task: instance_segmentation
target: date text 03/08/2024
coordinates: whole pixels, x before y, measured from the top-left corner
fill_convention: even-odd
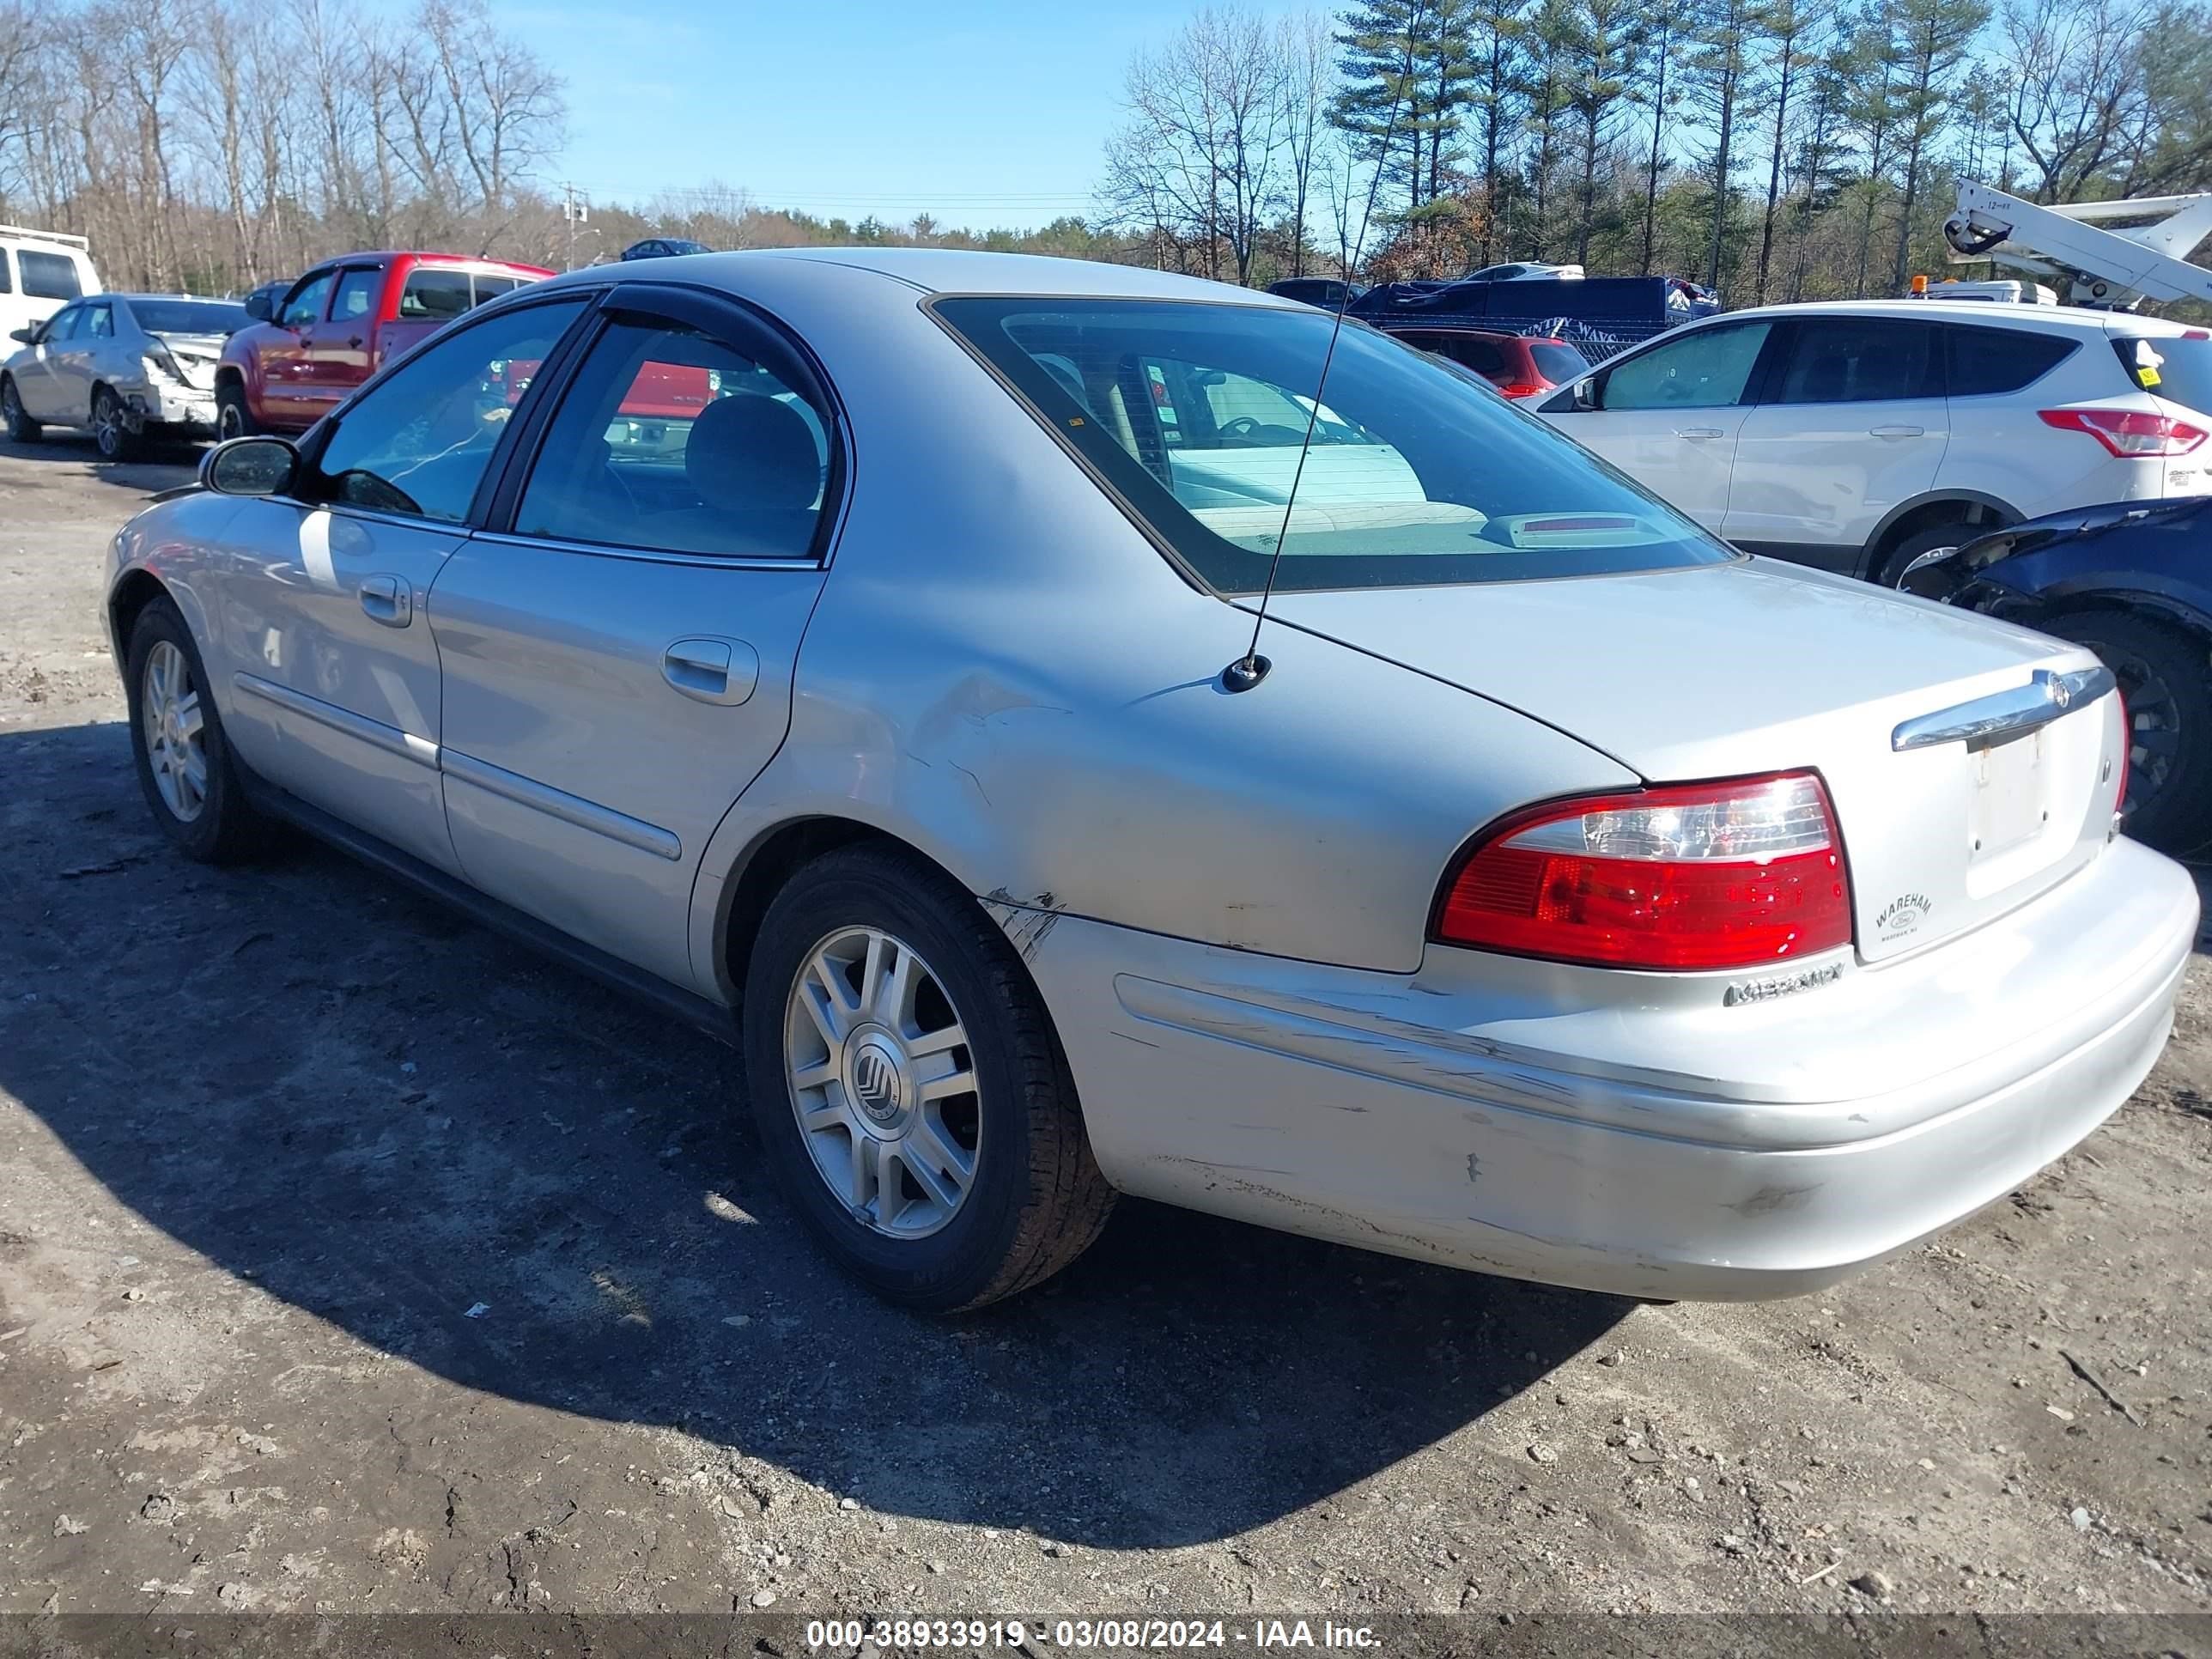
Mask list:
[[[1054,1648],[1071,1650],[1161,1651],[1208,1648],[1377,1650],[1382,1642],[1370,1626],[1307,1619],[1198,1620],[1131,1619],[1032,1620],[934,1618],[924,1619],[812,1620],[805,1630],[808,1649],[850,1650],[866,1644],[892,1650],[941,1648],[957,1651],[988,1649]]]

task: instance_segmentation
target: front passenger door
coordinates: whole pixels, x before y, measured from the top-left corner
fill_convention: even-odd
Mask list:
[[[640,283],[615,289],[545,430],[505,526],[475,536],[445,564],[429,607],[443,667],[445,797],[454,851],[471,884],[582,940],[678,984],[692,984],[687,919],[702,854],[716,826],[779,748],[788,726],[795,655],[820,587],[841,474],[830,401],[797,350],[776,329],[733,301]]]
[[[424,603],[446,562],[465,540],[477,493],[514,419],[532,406],[510,407],[491,366],[518,356],[543,361],[587,307],[587,296],[572,295],[509,311],[450,336],[399,366],[333,418],[306,451],[296,497],[245,501],[224,533],[234,551],[219,579],[221,628],[232,672],[222,711],[231,739],[248,765],[293,794],[414,857],[451,872],[456,866],[447,830],[439,770],[441,694],[439,657]]]
[[[309,395],[307,356],[336,279],[336,270],[325,270],[302,277],[281,303],[270,329],[259,335],[255,346],[263,383],[262,404],[265,419],[285,428],[304,428],[327,410],[329,404]]]
[[[56,367],[57,356],[68,349],[68,343],[82,319],[83,307],[73,305],[58,312],[40,326],[30,362],[14,370],[18,397],[26,412],[34,418],[55,422],[70,418],[63,415]]]
[[[1694,329],[1601,368],[1594,377],[1596,408],[1573,408],[1571,394],[1552,400],[1542,411],[1552,424],[1717,535],[1729,509],[1738,436],[1745,423],[1747,396],[1772,327],[1763,320]]]

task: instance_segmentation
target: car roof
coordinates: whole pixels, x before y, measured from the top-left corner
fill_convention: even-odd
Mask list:
[[[87,299],[117,300],[130,301],[181,301],[216,304],[241,304],[238,299],[178,293],[107,291],[82,297]]]
[[[1276,308],[1293,307],[1297,302],[1260,290],[1139,267],[1048,256],[957,249],[860,246],[764,249],[674,256],[657,267],[654,281],[678,271],[696,279],[739,281],[744,270],[765,261],[820,263],[868,270],[929,294],[973,294],[1194,300]],[[605,281],[609,266],[592,266],[553,280]]]
[[[2154,335],[2178,335],[2186,331],[2188,325],[2158,318],[2081,307],[1986,301],[1881,299],[1810,302],[1771,306],[1715,314],[1713,318],[1698,319],[1701,326],[1716,321],[1763,318],[1869,315],[2012,325],[2020,324],[2092,332],[2107,332],[2115,325]]]

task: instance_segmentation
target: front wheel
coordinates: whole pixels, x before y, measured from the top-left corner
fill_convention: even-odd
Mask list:
[[[217,411],[216,434],[218,441],[257,434],[262,430],[246,404],[242,386],[233,380],[226,380],[218,386],[216,395]]]
[[[1943,563],[1922,568],[1909,584],[1906,578],[1915,558],[1943,547],[1960,548],[1983,532],[1976,526],[1960,520],[1929,527],[1904,538],[1887,552],[1874,578],[1879,585],[1934,598],[1943,597],[1942,589],[1949,585]]]
[[[968,896],[916,855],[893,848],[860,847],[833,852],[800,870],[771,903],[751,948],[743,1015],[746,1085],[766,1155],[787,1194],[826,1250],[872,1291],[900,1304],[940,1314],[978,1306],[1030,1287],[1074,1261],[1102,1228],[1115,1196],[1092,1158],[1066,1062],[1037,994],[1007,941]]]
[[[29,416],[21,402],[20,393],[11,377],[0,376],[0,423],[3,422],[9,440],[20,445],[37,441],[42,432],[42,423]]]
[[[2212,659],[2203,639],[2124,611],[2090,611],[2057,617],[2036,624],[2045,631],[2090,648],[2114,672],[2130,722],[2128,777],[2123,827],[2134,837],[2179,856],[2191,854],[2212,845]]]
[[[265,838],[265,825],[244,796],[198,652],[183,617],[165,597],[150,601],[138,614],[130,635],[126,681],[134,758],[143,792],[160,828],[181,851],[198,861],[216,864],[233,862],[259,849]]]
[[[91,408],[92,428],[96,446],[102,459],[111,462],[125,462],[137,459],[143,447],[142,433],[132,428],[122,399],[111,389],[103,386],[94,391]]]

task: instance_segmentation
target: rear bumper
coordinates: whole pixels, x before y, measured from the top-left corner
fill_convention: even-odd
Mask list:
[[[1369,975],[1246,956],[1062,917],[1032,946],[1031,963],[1066,1047],[1101,1167],[1125,1191],[1409,1257],[1602,1291],[1675,1299],[1758,1299],[1818,1290],[1999,1199],[2080,1141],[2123,1103],[2159,1056],[2197,931],[2197,895],[2180,867],[2124,840],[2062,887],[1962,939],[1880,969],[1844,963],[1836,980],[1774,1001],[1728,1007],[1710,976],[1673,976],[1640,1006],[1612,975],[1601,1007],[1581,973],[1442,950],[1414,976]]]
[[[128,392],[126,404],[137,428],[156,425],[213,432],[217,419],[214,391],[158,384]]]

